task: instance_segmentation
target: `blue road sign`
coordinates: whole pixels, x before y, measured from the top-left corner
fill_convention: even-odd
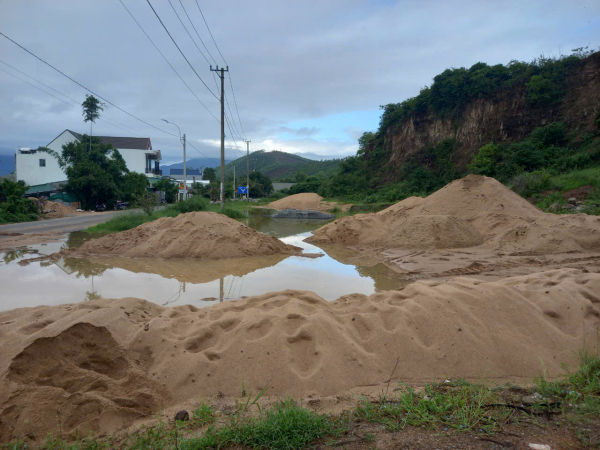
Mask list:
[[[240,194],[247,194],[247,187],[245,186],[238,186],[237,189],[237,193]]]

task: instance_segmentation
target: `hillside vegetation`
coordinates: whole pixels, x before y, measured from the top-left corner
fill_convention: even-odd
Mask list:
[[[525,197],[534,197],[537,202],[551,194],[555,202],[563,202],[557,196],[571,186],[590,185],[588,197],[599,199],[600,181],[596,170],[600,164],[600,54],[577,48],[571,56],[556,58],[539,58],[530,63],[513,61],[506,65],[491,66],[480,62],[470,68],[448,69],[434,78],[432,85],[421,90],[418,96],[397,104],[391,103],[381,107],[383,111],[378,131],[364,133],[360,139],[357,155],[343,160],[336,174],[327,178],[312,177],[292,187],[291,193],[316,192],[325,197],[370,202],[395,202],[412,195],[428,195],[454,179],[473,173],[493,176]],[[571,173],[587,174],[585,184],[574,181],[565,184],[560,176]],[[547,201],[540,206],[548,207]]]
[[[259,150],[250,154],[250,171],[256,169],[273,180],[294,182],[296,179],[296,174],[303,174],[307,176],[327,176],[336,172],[341,160],[337,159],[320,161],[308,159],[301,156],[280,151],[269,151]],[[227,164],[225,168],[226,177],[233,173],[234,165],[236,169],[236,176],[246,176],[247,166],[247,157],[243,156]]]

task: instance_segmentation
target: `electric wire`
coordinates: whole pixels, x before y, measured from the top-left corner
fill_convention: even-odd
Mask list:
[[[157,18],[169,36],[172,41],[186,61],[190,67],[194,72],[210,93],[218,100],[219,99],[199,75],[191,64],[170,33],[160,17],[152,5],[150,0],[146,0],[149,5]]]
[[[200,99],[178,72],[162,52],[144,29],[135,17],[123,2],[122,0],[119,0],[122,5],[136,23],[141,30],[158,52],[171,68],[187,88],[197,100],[208,112],[219,124],[221,122]]]
[[[0,35],[19,47],[43,63],[50,67],[54,70],[70,80],[92,94],[101,99],[107,103],[139,121],[151,127],[164,133],[172,136],[177,137],[177,135],[164,130],[132,114],[103,97],[93,91],[74,79],[44,60],[27,49],[0,31]]]

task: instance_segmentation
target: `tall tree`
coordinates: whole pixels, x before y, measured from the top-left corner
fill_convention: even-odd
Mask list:
[[[105,104],[101,102],[95,97],[92,95],[86,95],[86,100],[82,103],[82,107],[83,111],[82,114],[84,117],[84,122],[90,122],[90,152],[91,150],[92,125],[100,116],[100,111],[103,111]]]

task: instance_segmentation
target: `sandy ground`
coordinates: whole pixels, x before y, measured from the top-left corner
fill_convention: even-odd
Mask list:
[[[548,268],[573,267],[598,269],[600,262],[600,217],[583,214],[571,215],[558,215],[544,213],[492,178],[471,175],[463,179],[455,181],[426,198],[411,197],[375,214],[363,214],[339,219],[317,230],[306,241],[325,249],[329,255],[343,262],[356,262],[363,258],[375,259],[412,279],[448,277],[460,275],[485,275],[497,278],[535,272]]]
[[[301,248],[285,244],[277,238],[258,232],[239,222],[224,215],[212,212],[190,212],[173,217],[164,217],[154,221],[145,223],[133,229],[87,241],[81,247],[62,251],[60,255],[71,256],[91,256],[96,255],[147,258],[198,258],[208,260],[254,256],[264,256],[278,254],[292,255],[302,253]]]
[[[2,412],[0,440],[8,440],[18,430],[41,438],[56,425],[55,410],[62,410],[65,433],[95,431],[107,434],[161,408],[182,404],[194,398],[239,395],[242,383],[256,393],[269,382],[269,396],[328,397],[348,392],[359,393],[384,384],[397,358],[401,361],[395,377],[407,382],[422,382],[451,377],[481,378],[500,381],[534,377],[544,370],[550,378],[562,374],[561,362],[574,366],[576,349],[595,341],[600,321],[600,274],[564,269],[486,283],[470,278],[456,278],[446,282],[418,281],[399,291],[382,292],[369,297],[353,294],[329,303],[307,291],[282,291],[200,309],[190,306],[167,308],[139,299],[97,300],[71,305],[17,309],[0,314],[0,405]]]
[[[290,209],[309,210],[323,212],[328,212],[337,207],[342,211],[345,211],[351,208],[352,204],[339,204],[335,202],[325,202],[322,197],[315,193],[302,193],[289,196],[276,201],[272,202],[265,206],[261,206],[261,208],[280,210]]]

